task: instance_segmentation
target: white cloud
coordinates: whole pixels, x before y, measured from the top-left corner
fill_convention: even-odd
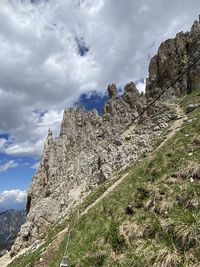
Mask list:
[[[27,193],[26,191],[22,191],[18,189],[14,190],[15,189],[7,191],[0,192],[0,209],[8,209],[12,208],[19,209],[24,208],[25,203],[26,201]]]
[[[18,163],[13,160],[9,160],[11,161],[8,161],[0,165],[0,173],[3,172],[7,171],[8,169],[17,167],[18,165]]]
[[[1,153],[4,149],[5,145],[7,142],[7,140],[3,138],[0,138],[0,151]]]
[[[44,139],[47,133],[48,127],[52,127],[57,136],[63,108],[72,105],[81,94],[90,90],[105,91],[108,83],[115,82],[120,86],[131,80],[138,81],[143,80],[147,74],[148,64],[149,59],[156,51],[161,41],[174,36],[177,31],[189,29],[193,21],[198,15],[199,0],[179,0],[175,1],[155,0],[128,1],[104,0],[54,0],[44,1],[40,0],[38,5],[32,5],[30,0],[2,0],[0,12],[0,78],[0,97],[1,101],[0,110],[0,133],[8,133],[10,137],[9,143],[0,138],[0,151],[14,155],[28,155],[38,157],[41,153]],[[84,57],[79,56],[77,39],[90,49]],[[142,82],[138,85],[142,88]]]
[[[45,139],[49,128],[51,128],[56,136],[59,136],[60,124],[63,114],[62,109],[61,111],[54,109],[48,111],[41,115],[41,112],[37,111],[30,113],[30,118],[28,118],[20,128],[13,129],[13,134],[16,138],[11,138],[7,141],[2,139],[2,148],[0,142],[0,150],[9,155],[22,156],[28,156],[39,157],[41,154],[41,150],[44,144],[44,139]]]
[[[141,92],[145,92],[146,80],[142,81],[140,81],[136,83],[137,89]]]

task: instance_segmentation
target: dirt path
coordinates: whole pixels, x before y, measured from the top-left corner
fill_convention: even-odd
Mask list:
[[[50,256],[54,256],[55,253],[58,249],[60,244],[64,238],[65,238],[68,231],[68,227],[61,232],[59,233],[50,246],[49,246],[41,257],[40,261],[35,263],[35,267],[46,267],[48,266],[49,258]],[[179,106],[176,106],[175,108],[178,116],[179,118],[173,122],[171,126],[170,131],[165,138],[165,140],[154,150],[151,153],[158,150],[161,147],[180,129],[185,117],[182,110]],[[99,203],[115,189],[130,173],[131,172],[128,172],[119,179],[111,186],[93,203],[89,206],[80,214],[79,218],[84,215],[86,214],[94,207]],[[11,259],[9,253],[4,256],[4,257],[0,258],[0,267],[8,267],[6,266],[14,260],[14,259],[28,251],[28,249],[24,250],[22,250],[15,258]]]
[[[174,136],[177,131],[180,130],[181,127],[183,123],[185,118],[186,118],[186,116],[183,111],[179,106],[176,106],[175,109],[178,116],[178,120],[177,118],[172,124],[170,128],[170,132],[167,135],[162,143],[157,147],[152,152],[156,151],[161,147],[173,136]]]
[[[10,257],[10,253],[8,253],[1,258],[0,259],[0,266],[3,267],[7,266],[7,265],[12,261]]]
[[[68,231],[68,228],[66,228],[60,232],[54,239],[52,242],[47,248],[37,261],[35,262],[34,267],[45,267],[49,266],[50,263],[53,259],[56,253],[59,249],[60,245],[65,238]]]
[[[79,215],[82,216],[88,213],[88,211],[94,207],[109,194],[125,179],[129,174],[130,173],[127,173],[119,179],[111,186],[93,203],[84,210],[86,211],[84,211]]]

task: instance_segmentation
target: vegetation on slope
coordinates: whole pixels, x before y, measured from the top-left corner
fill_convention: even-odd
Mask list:
[[[75,223],[76,211],[62,227],[70,227],[71,231],[67,253],[71,267],[107,266],[134,267],[156,266],[169,267],[190,267],[199,266],[200,258],[200,211],[199,206],[200,192],[200,108],[188,114],[188,118],[184,123],[179,131],[162,146],[152,154],[134,165],[129,176],[110,194],[100,203]],[[34,262],[41,257],[43,249],[52,242],[53,234],[44,246],[25,257],[20,258],[9,265],[17,267],[34,266]],[[68,236],[66,236],[56,254],[51,256],[52,260],[49,266],[54,267],[59,266],[68,241]],[[183,98],[180,104],[185,111],[189,103],[200,103],[200,90],[196,90],[188,96]]]
[[[188,119],[183,125],[182,129],[177,133],[152,155],[143,160],[133,167],[131,175],[112,193],[97,206],[78,221],[71,235],[68,251],[68,255],[70,262],[70,266],[143,266],[197,266],[200,259],[200,212],[199,208],[200,184],[200,110],[198,109],[188,115]],[[198,90],[182,100],[181,105],[184,110],[188,104],[200,101],[200,91]],[[58,266],[64,252],[66,242],[65,240],[60,248],[60,252],[50,265],[51,267]]]

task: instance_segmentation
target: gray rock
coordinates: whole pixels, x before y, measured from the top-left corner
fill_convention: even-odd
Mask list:
[[[186,113],[190,113],[194,111],[195,110],[200,107],[200,104],[191,104],[187,106]]]
[[[50,129],[44,145],[44,149],[40,165],[33,179],[28,193],[26,213],[26,222],[22,227],[19,235],[12,249],[12,255],[17,254],[19,250],[36,242],[41,234],[46,233],[50,226],[63,216],[67,214],[87,196],[89,192],[95,188],[100,184],[111,178],[113,172],[122,168],[132,161],[138,159],[149,152],[154,148],[155,141],[159,138],[163,127],[159,127],[154,131],[156,125],[160,124],[167,125],[170,116],[168,115],[171,111],[166,105],[158,104],[152,109],[152,118],[147,115],[144,123],[140,123],[137,127],[127,127],[144,106],[146,101],[145,97],[140,94],[136,88],[133,81],[125,86],[124,94],[118,97],[115,84],[108,86],[108,92],[111,98],[107,102],[104,107],[104,113],[101,118],[96,111],[84,112],[82,108],[70,109],[65,110],[61,126],[60,136],[54,139]]]
[[[116,84],[112,84],[108,86],[108,94],[110,98],[117,97],[117,89]]]
[[[200,45],[199,39],[200,35],[200,21],[195,21],[192,27],[190,32],[183,33],[183,32],[178,33],[174,39],[170,39],[162,43],[159,48],[157,54],[151,60],[149,67],[149,76],[146,83],[146,93],[148,98],[154,98],[157,96],[171,84],[187,67],[199,57]],[[199,88],[200,84],[200,65],[198,62],[189,72],[181,77],[173,86],[162,97],[163,100],[170,99],[184,95],[190,92],[194,89]]]
[[[199,22],[195,22],[190,33],[179,33],[175,39],[171,39],[163,43],[159,49],[158,53],[151,61],[149,69],[149,76],[147,83],[146,95],[140,94],[133,82],[128,83],[124,89],[124,94],[120,96],[117,95],[117,88],[115,84],[108,85],[108,89],[109,99],[103,109],[103,116],[99,116],[96,110],[86,112],[80,107],[75,109],[71,108],[64,111],[59,138],[54,139],[51,130],[49,130],[39,168],[34,176],[28,193],[26,213],[26,222],[22,227],[20,232],[12,249],[12,255],[17,254],[21,249],[30,245],[37,241],[41,234],[45,234],[52,225],[72,210],[100,184],[111,178],[113,173],[124,168],[131,162],[139,159],[153,150],[164,133],[166,127],[170,124],[169,122],[178,118],[178,116],[171,106],[164,102],[156,102],[140,119],[137,123],[131,124],[134,120],[149,103],[180,73],[187,64],[194,59],[193,52],[197,50],[199,35],[200,31]],[[185,76],[172,88],[169,91],[162,100],[166,99],[168,100],[178,96],[186,94],[200,82],[197,78],[199,69],[197,65],[189,75]]]

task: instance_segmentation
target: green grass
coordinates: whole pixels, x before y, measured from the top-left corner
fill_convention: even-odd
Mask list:
[[[62,227],[70,226],[71,232],[67,254],[70,263],[70,267],[115,266],[125,267],[129,266],[134,267],[160,266],[173,267],[191,267],[197,265],[200,259],[199,223],[199,203],[196,207],[193,203],[198,203],[200,195],[200,181],[188,178],[183,179],[179,174],[186,169],[196,165],[200,165],[200,145],[193,141],[198,139],[200,131],[200,109],[198,109],[188,115],[189,123],[185,122],[180,130],[161,147],[156,151],[133,166],[130,175],[111,193],[103,200],[86,214],[80,218],[73,228],[74,220],[76,216],[76,210],[67,221],[64,221]],[[34,266],[34,261],[41,252],[41,248],[35,252],[27,256],[13,262],[9,267],[17,267]],[[67,240],[67,235],[49,266],[50,267],[58,267],[65,252]],[[184,110],[189,103],[200,102],[200,90],[196,90],[186,97],[181,100],[181,105]],[[89,196],[78,209],[82,210],[91,203],[106,190],[109,184],[98,189],[93,195]],[[54,233],[49,235],[49,238],[45,246],[52,240],[59,227]],[[131,212],[127,212],[127,206]]]
[[[185,223],[181,224],[183,233],[183,239],[185,233],[183,229],[196,233],[194,224],[190,225],[190,219],[195,217],[196,210],[186,209],[186,213],[182,213],[178,212],[184,202],[179,205],[178,198],[182,193],[185,197],[186,201],[188,197],[194,198],[200,195],[200,188],[197,180],[192,184],[186,180],[181,181],[180,185],[177,183],[173,185],[167,183],[167,178],[184,169],[193,164],[199,164],[200,160],[200,147],[193,144],[192,140],[200,131],[200,125],[199,120],[192,123],[185,123],[182,129],[152,156],[143,160],[133,167],[132,174],[121,184],[111,194],[79,221],[75,228],[70,241],[68,253],[71,266],[99,266],[97,265],[91,265],[90,260],[97,252],[102,251],[104,259],[102,266],[134,266],[132,262],[137,262],[138,266],[149,266],[149,264],[165,264],[165,260],[171,261],[172,266],[183,266],[187,263],[186,246],[183,245],[188,243],[187,239],[180,240],[181,231],[176,225],[170,225],[175,219],[184,222],[182,216],[186,216]],[[128,237],[124,237],[120,231],[123,225],[136,225],[141,228],[142,236],[133,233],[134,231],[127,232]],[[196,95],[198,91],[184,98],[181,104],[184,108],[190,103],[197,99]],[[141,245],[146,247],[151,251],[149,258],[142,255],[139,249]],[[153,197],[155,192],[155,200],[157,203],[157,207],[147,207],[145,206],[149,199]],[[188,115],[189,119],[196,118],[200,119],[200,111],[197,110]],[[128,205],[132,207],[134,212],[133,216],[126,215],[125,209]],[[50,266],[53,267],[58,265],[61,258],[57,255]],[[166,214],[161,212],[159,208],[166,205]],[[169,233],[163,235],[163,227],[167,227]],[[168,207],[167,201],[174,203],[172,207]],[[61,246],[60,251],[60,256],[62,256],[63,251]],[[173,209],[178,206],[177,210]],[[194,242],[191,237],[191,242]],[[117,249],[119,244],[120,249]]]

